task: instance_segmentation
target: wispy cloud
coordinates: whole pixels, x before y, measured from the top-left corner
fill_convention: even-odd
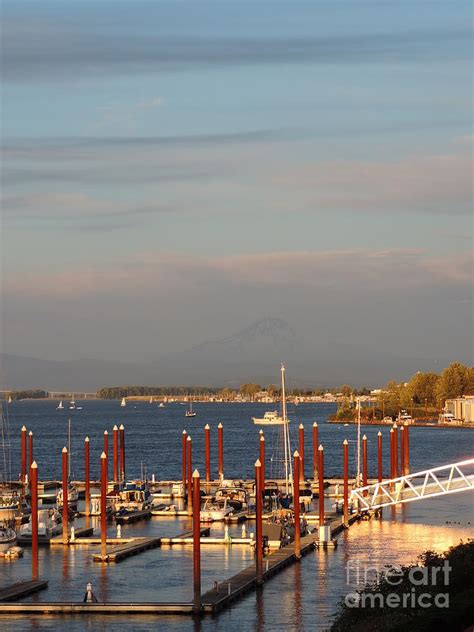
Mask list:
[[[373,251],[355,249],[351,250],[312,252],[286,252],[218,257],[191,256],[176,252],[146,253],[124,261],[98,265],[85,265],[49,273],[40,270],[13,274],[5,278],[5,289],[13,293],[20,287],[22,293],[44,296],[51,295],[67,299],[71,291],[76,296],[116,292],[131,296],[153,287],[153,292],[168,291],[173,293],[187,291],[195,292],[204,287],[243,289],[281,287],[312,291],[340,292],[350,288],[365,295],[378,292],[405,291],[431,286],[468,286],[472,277],[470,253],[433,257],[420,250],[400,249]]]

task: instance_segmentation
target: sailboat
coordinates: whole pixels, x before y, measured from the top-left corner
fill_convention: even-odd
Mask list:
[[[70,402],[69,409],[72,410],[76,408],[76,403],[74,397],[74,393]]]
[[[11,404],[12,403],[12,399],[10,395],[8,398],[8,404]]]
[[[185,417],[194,417],[196,416],[196,412],[193,411],[192,406],[192,398],[190,401],[190,405],[189,409],[187,409],[185,413]]]
[[[63,401],[61,400],[58,405],[57,408],[57,410],[61,410],[64,409]]]
[[[120,406],[123,407],[127,406],[126,405],[126,399],[124,396],[121,401],[121,402]]]
[[[153,397],[150,397],[149,403],[152,404],[153,404]]]
[[[269,411],[264,414],[263,418],[252,418],[255,425],[275,426],[279,426],[278,431],[278,441],[277,450],[279,454],[283,445],[283,457],[285,485],[285,493],[288,495],[293,492],[293,487],[292,464],[289,428],[289,420],[287,414],[285,383],[285,368],[282,363],[281,368],[282,400],[281,416],[275,411]],[[272,462],[282,462],[277,454],[275,460],[272,456]]]

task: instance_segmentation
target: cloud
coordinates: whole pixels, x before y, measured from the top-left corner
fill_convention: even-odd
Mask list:
[[[230,27],[226,23],[214,29],[208,27],[217,19],[219,11],[197,13],[192,25],[196,33],[185,35],[166,14],[147,3],[146,14],[157,13],[148,23],[151,28],[130,28],[129,24],[136,16],[122,13],[127,10],[117,5],[112,16],[108,4],[97,3],[97,7],[88,3],[85,11],[44,13],[24,12],[8,5],[5,11],[3,35],[3,79],[11,82],[51,80],[58,81],[81,77],[120,75],[133,73],[189,70],[197,67],[304,62],[325,63],[342,62],[346,63],[369,62],[373,64],[391,60],[412,62],[415,57],[441,61],[458,52],[460,46],[469,46],[470,34],[468,29],[446,27],[443,31],[415,29],[394,33],[389,27],[385,33],[341,33],[330,35],[320,27],[323,34],[295,36],[291,29],[277,36],[269,34],[272,28],[264,29],[265,36],[225,34]],[[206,38],[199,34],[206,27]],[[315,12],[307,19],[317,18]]]
[[[471,154],[447,155],[409,156],[399,160],[379,162],[347,161],[319,162],[275,173],[271,178],[274,185],[281,190],[289,189],[298,193],[308,206],[316,210],[337,209],[379,212],[389,211],[411,212],[416,211],[452,214],[461,213],[471,213],[473,200],[472,159]]]
[[[175,252],[145,253],[125,261],[99,265],[87,265],[50,272],[38,270],[11,274],[5,277],[5,291],[16,293],[20,287],[22,293],[67,299],[72,293],[75,297],[117,293],[130,296],[148,291],[176,294],[185,292],[198,293],[204,288],[249,289],[282,288],[308,291],[343,292],[349,289],[363,294],[411,291],[429,286],[467,287],[472,278],[470,253],[435,257],[418,250],[400,249],[381,251],[354,250],[311,252],[285,252],[213,257],[192,256]]]

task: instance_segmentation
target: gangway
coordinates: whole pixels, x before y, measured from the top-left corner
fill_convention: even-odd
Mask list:
[[[451,464],[445,465],[380,482],[351,490],[350,501],[359,506],[360,511],[373,510],[393,505],[421,500],[466,491],[474,491],[474,459],[470,459]]]

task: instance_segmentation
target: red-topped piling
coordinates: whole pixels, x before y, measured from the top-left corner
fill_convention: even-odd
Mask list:
[[[394,476],[395,478],[399,476],[399,470],[398,449],[398,427],[395,423],[393,427],[394,431],[394,435],[393,439],[394,443]]]
[[[368,485],[368,472],[367,449],[367,438],[365,434],[362,439],[363,464],[362,486],[364,487]],[[367,490],[364,490],[364,496],[368,495],[367,494]]]
[[[405,461],[406,475],[410,475],[410,457],[409,436],[409,427],[407,423],[405,421]]]
[[[259,445],[259,459],[261,464],[260,471],[261,479],[260,483],[262,492],[263,495],[265,487],[265,438],[262,432],[260,436]]]
[[[28,465],[30,469],[34,459],[33,458],[33,432],[30,430],[28,434],[29,442],[29,460]]]
[[[379,431],[377,436],[378,440],[378,482],[382,482],[383,474],[383,470],[382,449],[382,433]]]
[[[263,510],[262,503],[263,491],[261,487],[261,464],[259,458],[255,463],[255,476],[256,498],[256,576],[257,584],[260,585],[263,583],[263,547],[262,524],[262,518]]]
[[[400,475],[403,476],[405,475],[405,457],[406,453],[405,448],[405,436],[404,427],[402,424],[400,427]]]
[[[90,444],[89,437],[86,437],[84,441],[85,465],[85,513],[86,517],[90,517]]]
[[[349,519],[349,467],[348,446],[348,442],[346,438],[343,443],[343,498],[344,524],[348,527]]]
[[[191,516],[193,512],[192,472],[192,440],[189,435],[187,438],[187,462],[188,478],[187,501],[187,508],[188,516]]]
[[[218,423],[218,471],[219,479],[223,481],[224,475],[224,468],[223,445],[223,428],[222,423]]]
[[[38,580],[38,476],[37,465],[34,460],[31,465],[30,472],[31,517],[31,528],[32,538],[31,542],[32,564],[32,580]]]
[[[207,423],[204,429],[205,433],[205,465],[206,483],[210,483],[211,479],[211,462],[210,427]]]
[[[108,476],[107,454],[103,451],[101,455],[100,467],[101,473],[101,502],[100,507],[101,511],[100,515],[101,535],[101,556],[103,561],[106,561],[107,555],[107,498]]]
[[[294,519],[294,535],[295,555],[298,560],[301,556],[300,533],[300,494],[299,485],[300,479],[301,457],[298,451],[295,451],[293,455],[294,475],[294,492],[293,497]]]
[[[187,434],[186,430],[182,430],[182,477],[183,497],[186,498],[187,471]]]
[[[318,461],[318,467],[319,483],[318,487],[319,497],[319,527],[324,526],[325,522],[324,507],[324,449],[321,444],[318,449],[319,456]]]
[[[318,426],[317,422],[313,422],[313,433],[312,431],[313,438],[313,480],[316,481],[318,477]]]
[[[68,495],[68,451],[65,446],[62,451],[62,500],[63,504],[62,519],[62,525],[63,529],[62,533],[63,539],[63,544],[68,544],[68,524],[69,518]]]
[[[27,428],[23,425],[21,429],[21,481],[23,485],[25,484],[27,471]]]
[[[297,479],[295,475],[295,481],[297,480],[304,481],[305,478],[304,473],[304,457],[305,453],[304,440],[304,427],[301,422],[299,425],[299,450],[298,450],[300,458],[299,479]]]
[[[125,482],[125,471],[126,473],[125,466],[125,429],[123,423],[119,427],[120,451],[120,473],[121,481]]]
[[[200,476],[197,468],[192,475],[193,499],[194,510],[193,513],[193,609],[196,614],[201,611],[201,570],[200,565],[201,561],[200,548]]]
[[[113,430],[113,478],[114,482],[119,482],[119,431],[117,425],[114,425]]]

